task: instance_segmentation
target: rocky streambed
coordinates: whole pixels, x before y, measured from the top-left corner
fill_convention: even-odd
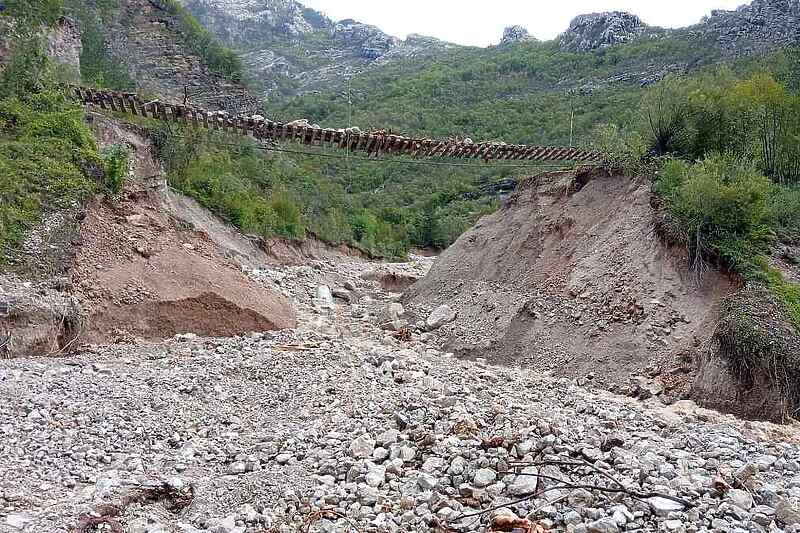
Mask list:
[[[180,335],[168,341],[93,347],[71,357],[2,360],[0,369],[0,532],[52,532],[84,531],[253,533],[279,531],[561,531],[596,533],[627,531],[800,531],[800,451],[795,427],[741,421],[683,402],[667,407],[652,398],[648,403],[582,388],[573,381],[526,370],[458,360],[434,346],[423,317],[388,331],[381,322],[396,296],[379,289],[373,264],[328,262],[252,272],[261,281],[281,287],[297,303],[300,328],[219,340]],[[391,266],[412,275],[423,273],[429,264],[419,258],[414,264]]]

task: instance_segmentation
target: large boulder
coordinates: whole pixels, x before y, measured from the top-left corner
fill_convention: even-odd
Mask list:
[[[392,331],[399,331],[406,325],[405,321],[400,318],[406,313],[402,305],[402,304],[394,302],[387,305],[381,310],[378,317],[380,326],[384,329]]]
[[[499,46],[505,46],[517,43],[536,41],[537,39],[531,35],[526,28],[518,25],[514,25],[506,28],[505,29]]]
[[[426,321],[426,328],[430,331],[438,329],[441,327],[454,321],[457,316],[456,312],[447,305],[442,305],[434,310],[429,316]]]
[[[616,11],[612,12],[596,13],[580,15],[572,21],[567,31],[559,37],[561,49],[574,52],[586,52],[601,49],[631,41],[645,33],[647,27],[638,16],[629,13]]]

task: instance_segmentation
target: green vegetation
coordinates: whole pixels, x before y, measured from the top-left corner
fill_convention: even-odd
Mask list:
[[[762,262],[762,266],[766,283],[772,293],[790,315],[795,325],[800,325],[800,285],[785,281],[780,272],[773,268],[769,267],[766,262]]]
[[[97,87],[118,90],[133,90],[136,86],[123,63],[112,56],[106,43],[105,29],[110,20],[114,17],[119,7],[116,0],[99,0],[93,8],[83,0],[66,0],[66,6],[69,13],[78,20],[81,30],[82,49],[80,58],[81,70],[81,77],[83,82]]]
[[[408,161],[391,164],[264,152],[247,140],[189,129],[171,130],[162,127],[155,129],[153,134],[172,186],[191,196],[247,233],[264,237],[281,236],[292,239],[303,239],[308,231],[331,243],[348,243],[387,257],[403,257],[411,246],[446,245],[463,232],[481,212],[491,208],[492,202],[481,193],[477,186],[465,185],[462,175],[446,167],[429,168],[431,180],[405,179]],[[473,171],[470,175],[476,180],[479,176]]]
[[[768,70],[757,70],[742,77],[726,66],[694,76],[668,79],[646,94],[643,111],[652,141],[652,151],[658,155],[667,154],[696,159],[712,152],[729,152],[756,162],[759,170],[779,183],[794,183],[800,181],[800,153],[797,148],[800,131],[800,96],[793,93]]]
[[[724,266],[744,274],[750,274],[757,270],[756,257],[768,252],[770,239],[772,235],[772,215],[769,208],[770,191],[773,184],[750,163],[718,155],[712,155],[697,163],[691,164],[678,160],[669,160],[655,182],[655,191],[666,201],[675,222],[681,230],[681,240],[687,246],[692,264],[699,267],[703,261],[711,257],[720,260]],[[800,214],[795,222],[800,223]]]
[[[766,404],[744,401],[742,407],[748,415],[783,422],[796,417],[800,406],[800,389],[796,386],[800,378],[800,336],[790,322],[780,319],[786,312],[786,302],[781,303],[773,291],[760,286],[754,286],[729,297],[723,304],[721,311],[721,319],[715,332],[715,339],[719,345],[719,351],[731,372],[740,380],[743,389],[756,398],[766,400]],[[784,284],[779,274],[775,273],[776,283]],[[790,287],[789,291],[795,291],[794,304],[798,304],[796,290]]]
[[[113,194],[119,194],[122,190],[124,184],[124,180],[128,172],[129,158],[129,153],[126,147],[122,145],[112,145],[102,151],[102,157],[104,172],[104,184],[107,191]]]
[[[63,0],[6,0],[5,5],[5,11],[0,15],[11,17],[17,20],[24,25],[53,25],[63,14]]]
[[[63,94],[56,86],[52,68],[43,53],[39,42],[32,38],[17,44],[11,62],[0,78],[0,196],[4,199],[0,206],[0,261],[6,261],[10,254],[23,240],[27,231],[39,222],[48,210],[72,207],[94,191],[97,185],[88,177],[99,171],[101,162],[92,136],[84,122],[83,111]]]
[[[709,259],[742,276],[749,282],[765,286],[782,306],[793,323],[800,331],[800,286],[782,279],[781,274],[769,266],[765,258],[770,255],[772,245],[777,239],[796,240],[800,235],[800,191],[796,185],[800,179],[798,144],[800,137],[800,97],[772,69],[758,65],[742,73],[725,67],[686,78],[667,79],[643,97],[643,135],[651,153],[670,157],[654,183],[654,191],[663,200],[671,220],[671,233],[686,245],[693,266],[700,271]],[[781,65],[780,57],[772,63]]]
[[[632,71],[642,71],[655,61],[666,63],[684,61],[700,62],[713,60],[713,52],[691,49],[687,44],[677,40],[659,41],[659,45],[643,40],[595,53],[570,53],[561,51],[556,43],[528,43],[488,49],[462,49],[446,52],[428,61],[411,60],[368,71],[352,79],[351,87],[352,106],[348,105],[347,91],[340,87],[278,103],[275,113],[278,117],[295,118],[303,117],[320,124],[338,127],[349,122],[364,128],[391,128],[395,131],[442,137],[453,135],[482,140],[502,139],[507,142],[535,144],[569,144],[571,135],[575,144],[591,141],[590,133],[598,123],[613,121],[623,126],[636,121],[641,90],[637,79],[628,82],[591,83],[586,80],[604,80]],[[558,86],[584,88],[567,91],[553,89]]]

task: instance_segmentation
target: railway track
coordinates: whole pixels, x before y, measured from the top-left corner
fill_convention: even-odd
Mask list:
[[[553,162],[578,162],[585,163],[601,161],[601,153],[572,147],[517,145],[494,142],[475,143],[469,140],[460,141],[410,137],[379,132],[362,132],[358,128],[334,129],[317,127],[297,121],[286,123],[272,121],[258,115],[248,116],[230,116],[223,112],[205,110],[197,107],[163,102],[157,100],[144,102],[137,94],[73,86],[69,86],[71,91],[77,99],[86,104],[108,110],[182,124],[275,142],[288,141],[310,146],[330,146],[351,152],[364,152],[375,158],[385,155],[404,155],[416,158],[442,158],[475,159],[487,161],[503,160]]]

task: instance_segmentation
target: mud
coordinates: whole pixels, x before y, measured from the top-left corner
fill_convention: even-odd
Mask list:
[[[657,378],[668,394],[677,399],[686,395],[694,370],[693,364],[717,317],[719,302],[736,287],[736,282],[717,272],[707,274],[700,285],[687,269],[683,250],[665,245],[654,232],[649,180],[586,173],[576,176],[554,173],[523,181],[519,189],[499,211],[482,219],[441,256],[429,275],[406,292],[405,303],[418,312],[447,303],[459,313],[457,321],[438,332],[443,343],[462,357],[482,357],[493,363],[531,367],[560,376],[576,378],[614,389],[626,389],[638,377]]]
[[[71,272],[72,283],[88,317],[81,338],[82,343],[105,343],[132,338],[155,340],[181,333],[193,333],[206,336],[228,336],[291,327],[296,324],[294,310],[283,296],[251,280],[243,270],[248,265],[266,260],[263,253],[224,223],[191,200],[167,188],[165,177],[149,142],[136,132],[95,115],[94,126],[102,145],[125,144],[131,152],[130,175],[119,198],[98,198],[87,207]]]

